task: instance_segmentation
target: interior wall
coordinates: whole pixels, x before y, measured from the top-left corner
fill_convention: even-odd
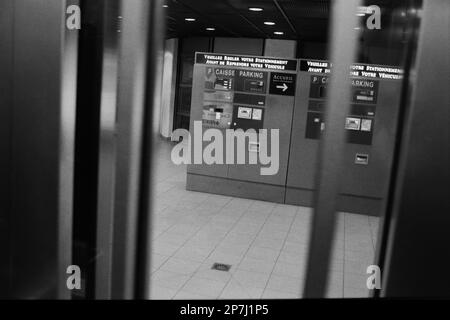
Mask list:
[[[298,52],[297,57],[300,58],[308,59],[327,60],[328,58],[327,49],[328,51],[327,44],[328,43],[320,42],[300,42],[298,46]]]
[[[266,39],[264,49],[264,55],[270,57],[294,58],[296,58],[297,50],[297,41],[293,40],[271,39]]]
[[[214,52],[218,53],[227,54],[250,55],[262,56],[264,48],[264,39],[242,38],[225,38],[219,37],[214,39]]]
[[[404,57],[402,48],[398,48],[392,47],[387,48],[372,46],[367,46],[362,54],[363,56],[359,58],[365,63],[373,64],[390,65],[401,65],[403,61],[402,61]]]
[[[191,104],[192,81],[195,53],[196,52],[213,52],[213,38],[205,37],[191,37],[179,39],[176,74],[175,114],[174,115],[173,128],[176,129],[180,128],[189,129],[189,120]]]

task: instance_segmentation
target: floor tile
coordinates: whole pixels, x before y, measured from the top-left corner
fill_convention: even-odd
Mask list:
[[[272,271],[275,264],[275,262],[273,261],[262,260],[250,258],[248,257],[244,257],[242,261],[240,263],[238,267],[238,269],[254,272],[266,273],[270,274]]]
[[[218,299],[260,299],[264,290],[263,288],[258,288],[246,286],[242,286],[237,280],[232,279],[226,286]]]
[[[154,283],[151,285],[154,285],[158,287],[163,287],[178,290],[190,279],[190,276],[163,270],[159,270],[153,274],[151,278],[151,283]]]
[[[285,241],[286,238],[288,233],[287,231],[275,231],[265,230],[261,230],[257,235],[258,237],[262,237],[272,239]]]
[[[162,264],[164,264],[170,257],[170,256],[158,254],[156,253],[152,253],[151,256],[151,265],[152,271],[154,271],[160,268]]]
[[[329,270],[338,272],[343,273],[344,271],[344,265],[345,263],[343,259],[339,259],[335,258],[336,259],[331,259],[329,266]]]
[[[196,293],[181,290],[172,298],[175,300],[209,300],[214,299],[214,298]]]
[[[344,284],[344,276],[342,272],[334,271],[330,270],[329,269],[327,277],[328,276],[327,282],[328,280],[328,285],[332,287],[334,286],[338,286],[342,287]]]
[[[166,233],[164,233],[155,240],[159,241],[175,246],[181,246],[188,240],[190,236],[189,235],[185,235],[173,233],[164,232]]]
[[[301,294],[299,293],[292,293],[279,291],[267,289],[263,292],[262,299],[297,299],[301,298]]]
[[[221,243],[223,244],[238,245],[246,245],[250,246],[255,238],[256,237],[252,235],[238,234],[228,234],[223,240]]]
[[[303,279],[305,277],[306,269],[306,265],[294,264],[287,263],[283,262],[277,262],[273,270],[273,274],[277,275],[286,276]]]
[[[283,247],[285,240],[283,239],[276,239],[270,238],[267,236],[257,236],[254,241],[252,245],[264,248],[267,248],[279,251]]]
[[[246,254],[246,257],[254,259],[259,259],[259,260],[275,262],[277,259],[280,251],[272,249],[263,247],[256,246],[252,245],[254,246],[251,246]]]
[[[239,256],[244,256],[248,250],[250,246],[251,245],[245,244],[232,244],[222,241],[216,248],[216,250],[224,253]]]
[[[221,263],[235,265],[239,264],[242,259],[243,259],[243,255],[236,255],[231,252],[232,251],[227,251],[219,250],[215,249],[207,258],[207,259],[204,261],[212,264],[213,263]]]
[[[151,285],[150,292],[150,299],[153,300],[169,300],[173,298],[177,292],[177,290],[158,286],[156,285]]]
[[[371,264],[373,263],[374,259],[374,253],[372,249],[368,250],[345,250],[345,260],[364,262]]]
[[[332,286],[328,287],[325,294],[325,298],[343,298],[343,287],[342,285],[340,286]]]
[[[201,278],[194,276],[186,283],[182,289],[183,291],[190,292],[204,296],[207,296],[213,298],[218,298],[227,283],[223,282],[210,279]]]
[[[350,273],[346,273],[343,275],[344,279],[344,287],[349,288],[363,289],[367,289],[367,280],[369,275],[362,275]]]
[[[298,207],[296,206],[291,205],[277,204],[273,210],[272,213],[274,215],[278,215],[276,214],[288,216],[294,219],[296,214],[298,210]]]
[[[262,273],[249,271],[241,269],[237,269],[232,275],[232,279],[235,283],[245,287],[264,288],[266,287],[270,275],[267,273]]]
[[[288,242],[292,242],[302,244],[307,245],[309,241],[309,233],[300,231],[295,231],[295,230],[288,233],[286,239]]]
[[[291,253],[294,255],[303,255],[308,253],[309,248],[307,244],[300,243],[296,242],[292,242],[287,240],[284,244],[283,249],[281,250],[286,251]]]
[[[287,263],[292,264],[302,265],[306,263],[308,257],[307,254],[307,250],[303,251],[300,253],[289,251],[282,250],[277,261],[278,262],[283,262]]]
[[[344,271],[346,273],[352,273],[362,275],[366,275],[367,273],[367,268],[370,264],[366,263],[368,262],[357,261],[347,260],[346,262],[345,260]]]
[[[162,241],[156,240],[152,245],[152,252],[158,254],[168,256],[172,256],[180,247],[181,246],[170,244],[171,243],[166,243]]]
[[[262,226],[259,224],[254,223],[250,222],[240,222],[235,225],[231,231],[233,233],[237,234],[256,235],[261,230]]]
[[[186,275],[191,275],[197,271],[201,264],[200,262],[192,261],[190,261],[182,259],[174,258],[172,257],[162,265],[160,269],[163,270],[181,274]]]
[[[186,245],[182,247],[173,255],[176,258],[184,260],[189,260],[203,262],[211,253],[214,249],[215,248],[211,246],[209,247],[203,247],[191,245]]]
[[[251,211],[261,213],[269,213],[273,211],[276,205],[275,203],[268,202],[255,200],[248,208],[248,211]]]
[[[301,294],[299,293],[304,291],[303,290],[304,283],[303,279],[296,278],[285,276],[283,276],[272,274],[268,282],[266,289],[278,291],[285,292],[293,294]]]
[[[212,269],[212,267],[214,263],[203,263],[197,271],[194,276],[199,278],[215,280],[216,281],[227,283],[233,276],[233,275],[236,270],[236,265],[231,265],[231,269],[228,271],[224,271]]]
[[[370,293],[368,289],[362,289],[354,288],[344,287],[344,298],[368,298],[370,297]]]

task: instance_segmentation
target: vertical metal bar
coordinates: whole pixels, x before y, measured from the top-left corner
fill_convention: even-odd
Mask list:
[[[74,173],[75,145],[76,94],[77,82],[78,52],[78,39],[79,33],[77,29],[69,30],[66,26],[66,11],[69,6],[74,5],[79,6],[79,0],[68,0],[64,1],[59,1],[60,5],[61,27],[61,67],[60,75],[61,79],[60,92],[60,104],[59,153],[59,170],[58,235],[58,276],[57,297],[61,299],[71,299],[71,294],[66,285],[67,276],[66,271],[67,267],[72,264],[72,236],[73,214],[73,195]]]
[[[412,9],[421,17],[417,57],[410,75],[408,109],[402,139],[402,147],[399,152],[399,162],[396,177],[397,182],[389,198],[390,222],[388,234],[384,233],[386,252],[382,267],[383,275],[381,297],[401,297],[446,298],[450,296],[450,280],[440,271],[440,267],[448,265],[450,246],[448,239],[450,203],[448,199],[450,174],[449,169],[449,111],[450,97],[448,89],[450,74],[450,60],[449,56],[450,46],[450,4],[444,0],[423,1],[423,10]]]
[[[327,283],[328,269],[333,238],[335,220],[337,196],[339,191],[339,185],[345,142],[345,132],[344,128],[345,118],[349,111],[350,97],[350,67],[354,60],[356,54],[357,34],[354,29],[357,25],[356,11],[361,2],[360,0],[337,0],[332,3],[331,27],[330,31],[332,72],[329,82],[329,90],[325,115],[325,128],[321,143],[319,159],[319,165],[317,169],[314,217],[312,225],[307,272],[304,294],[305,298],[317,298],[324,297]]]
[[[11,132],[12,130],[11,117],[13,111],[12,104],[13,98],[11,94],[12,90],[13,68],[13,40],[14,4],[14,0],[4,0],[0,2],[0,69],[3,73],[0,77],[0,114],[0,178],[0,212],[0,251],[2,254],[0,261],[0,299],[4,299],[10,296],[11,282],[11,263],[10,242],[10,212],[11,196],[10,191],[11,187],[10,183],[11,141]]]
[[[137,252],[138,222],[139,198],[142,152],[144,107],[146,94],[146,79],[148,47],[148,30],[150,2],[146,0],[122,0],[121,5],[122,27],[119,48],[119,60],[116,134],[117,140],[115,193],[112,274],[112,299],[131,299],[135,297],[136,258]]]
[[[383,266],[386,258],[386,251],[388,236],[390,232],[392,215],[392,208],[394,201],[394,191],[398,181],[397,176],[400,164],[399,162],[405,137],[404,132],[408,122],[404,120],[409,117],[410,111],[408,107],[411,76],[415,58],[420,24],[417,16],[411,13],[411,9],[417,5],[416,1],[412,0],[406,3],[404,10],[408,12],[407,33],[407,43],[405,51],[400,59],[404,60],[404,75],[401,93],[400,107],[397,122],[397,131],[395,137],[395,141],[394,152],[392,160],[392,168],[390,174],[388,191],[384,208],[384,214],[380,219],[377,245],[375,253],[375,260],[378,266]],[[373,294],[374,297],[380,297],[380,290],[376,290]]]
[[[113,221],[114,213],[115,179],[115,165],[116,149],[115,136],[116,114],[118,75],[118,44],[119,30],[120,26],[118,17],[119,13],[119,1],[103,0],[103,44],[103,57],[101,95],[100,114],[100,132],[98,176],[97,203],[97,236],[96,241],[99,254],[96,262],[95,291],[95,299],[111,299],[111,294]]]
[[[8,169],[10,173],[11,185],[10,229],[11,255],[10,281],[14,291],[12,295],[16,298],[49,298],[70,299],[71,293],[66,286],[66,269],[71,264],[72,232],[72,220],[75,119],[76,82],[78,31],[66,29],[66,8],[72,4],[78,4],[77,0],[14,0],[13,17],[14,17],[12,90],[6,94],[11,95],[11,144],[11,156]]]
[[[165,23],[161,0],[152,0],[150,5],[148,63],[147,72],[147,83],[146,106],[144,110],[143,125],[143,132],[140,191],[138,225],[139,224],[136,278],[136,298],[141,299],[150,299],[151,253],[151,239],[152,231],[151,227],[152,171],[152,151],[154,135],[158,135],[159,131],[153,119],[155,115],[155,110],[159,110],[159,106],[155,105],[160,103],[161,85],[162,78],[158,71],[162,73],[162,68],[157,67],[158,59],[158,54],[162,54],[163,35],[165,30]]]

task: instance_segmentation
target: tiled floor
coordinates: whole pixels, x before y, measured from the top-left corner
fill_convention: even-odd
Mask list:
[[[160,141],[155,170],[153,234],[151,299],[273,299],[302,297],[312,209],[308,208],[194,192],[185,191],[186,167],[173,165],[170,159],[171,143]],[[366,268],[373,260],[379,218],[347,213],[338,213],[334,247],[329,273],[328,297],[368,297]],[[229,272],[211,270],[212,265],[216,262],[232,265]]]

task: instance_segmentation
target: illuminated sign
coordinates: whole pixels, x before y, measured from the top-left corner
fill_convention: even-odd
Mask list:
[[[297,60],[292,59],[274,58],[267,57],[245,56],[227,55],[211,53],[196,53],[196,63],[209,65],[213,66],[228,67],[239,67],[253,69],[263,69],[277,71],[297,71]]]

